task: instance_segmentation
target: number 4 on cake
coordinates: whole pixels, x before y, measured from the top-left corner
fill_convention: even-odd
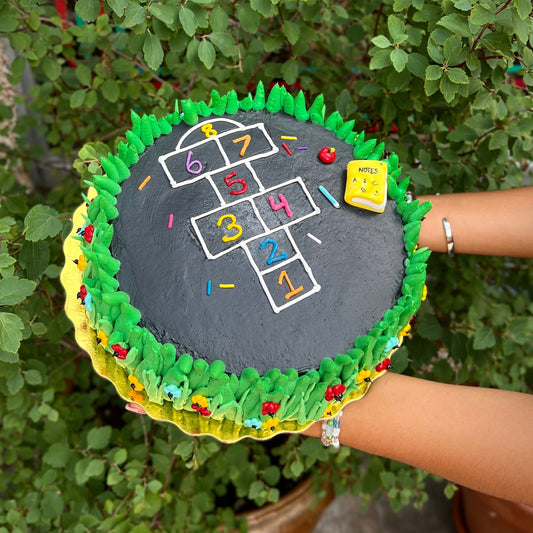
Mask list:
[[[347,172],[347,180],[345,192],[345,202],[351,205],[375,212],[382,213],[385,209],[387,197],[387,166],[386,162],[369,160],[356,160],[348,163]]]

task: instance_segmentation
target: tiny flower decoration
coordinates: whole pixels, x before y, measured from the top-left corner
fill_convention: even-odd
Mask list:
[[[211,411],[207,410],[208,402],[207,398],[201,395],[196,395],[192,397],[192,406],[191,404],[192,409],[196,411],[203,416],[210,416]]]
[[[180,398],[182,394],[182,390],[180,388],[173,384],[169,384],[164,387],[164,391],[167,396],[171,400],[174,398]]]
[[[325,392],[325,397],[326,401],[331,401],[334,399],[338,401],[341,401],[346,388],[343,384],[339,384],[332,387],[331,386],[327,387],[326,394]]]
[[[278,425],[279,421],[278,417],[273,417],[263,422],[262,427],[269,430],[273,432],[277,425]]]
[[[130,374],[128,377],[128,381],[130,382],[130,387],[134,390],[139,392],[143,390],[144,390],[144,386],[134,375]]]
[[[423,289],[423,293],[421,299],[422,302],[426,301],[427,297],[428,290],[426,285],[424,285]]]
[[[399,338],[397,337],[390,337],[385,346],[384,351],[386,353],[387,353],[399,347]]]
[[[401,338],[409,335],[411,328],[411,324],[407,324],[407,326],[406,326],[399,332],[398,337]]]
[[[102,330],[98,330],[97,333],[96,340],[97,344],[101,344],[103,347],[107,347],[108,343],[108,336]]]
[[[322,418],[328,418],[333,416],[333,412],[331,404],[329,405],[328,405],[322,416]]]
[[[113,351],[113,356],[119,358],[117,359],[125,360],[129,351],[125,348],[123,347],[119,344],[115,344],[110,346]]]
[[[84,305],[85,301],[85,297],[86,298],[88,293],[86,288],[85,285],[82,284],[78,293],[77,294],[77,298],[81,300],[81,304]]]
[[[86,268],[88,264],[84,255],[82,254],[81,254],[78,259],[73,260],[73,261],[77,266],[80,271],[82,271]]]
[[[94,226],[92,225],[87,225],[83,224],[85,225],[77,231],[78,235],[82,236],[89,245],[92,241],[94,234]]]
[[[244,425],[251,428],[258,430],[262,427],[262,423],[260,419],[256,418],[251,418],[253,419],[248,419],[244,420]]]
[[[376,366],[376,372],[381,372],[390,369],[392,365],[391,364],[391,360],[388,358],[386,358]]]
[[[274,416],[280,407],[280,403],[270,402],[264,402],[262,406],[262,413],[265,417],[267,415],[271,417],[275,417]]]
[[[366,382],[370,383],[371,381],[371,377],[370,379],[371,372],[368,370],[361,370],[358,374],[356,379],[357,383]]]

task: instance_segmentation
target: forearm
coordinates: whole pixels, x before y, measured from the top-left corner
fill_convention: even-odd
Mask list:
[[[446,218],[451,225],[456,253],[522,257],[533,257],[533,187],[523,187],[510,190],[468,193],[457,193],[435,196],[419,196],[420,203],[428,199],[434,205],[422,224],[419,244],[437,252],[446,252],[446,242],[442,219]]]
[[[507,499],[533,505],[533,396],[497,390],[441,384],[389,373],[375,382],[363,399],[346,406],[342,420],[340,439],[342,444],[409,464],[473,489]],[[308,435],[318,436],[322,433],[319,421],[306,431]]]

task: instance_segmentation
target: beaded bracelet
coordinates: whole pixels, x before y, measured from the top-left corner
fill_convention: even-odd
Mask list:
[[[343,414],[342,410],[333,418],[323,420],[322,425],[322,430],[321,441],[325,447],[334,446],[332,447],[339,448],[340,420]]]

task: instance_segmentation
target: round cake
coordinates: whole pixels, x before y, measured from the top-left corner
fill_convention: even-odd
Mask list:
[[[302,92],[295,97],[276,84],[267,97],[260,83],[255,94],[240,101],[234,91],[222,96],[213,90],[211,103],[178,102],[174,112],[160,119],[132,114],[133,126],[116,154],[100,160],[105,174],[94,177],[88,197],[75,216],[73,236],[68,245],[65,271],[69,313],[98,371],[112,380],[125,399],[140,403],[153,418],[173,421],[190,434],[209,434],[230,442],[246,436],[265,439],[280,431],[300,431],[319,418],[334,416],[347,402],[362,398],[371,382],[389,368],[391,353],[399,346],[425,293],[426,249],[416,249],[421,219],[431,206],[413,201],[406,192],[408,179],[398,182],[400,171],[395,153],[382,161],[383,145],[352,131],[354,121],[345,123],[336,111],[326,118],[322,96],[307,109]]]

